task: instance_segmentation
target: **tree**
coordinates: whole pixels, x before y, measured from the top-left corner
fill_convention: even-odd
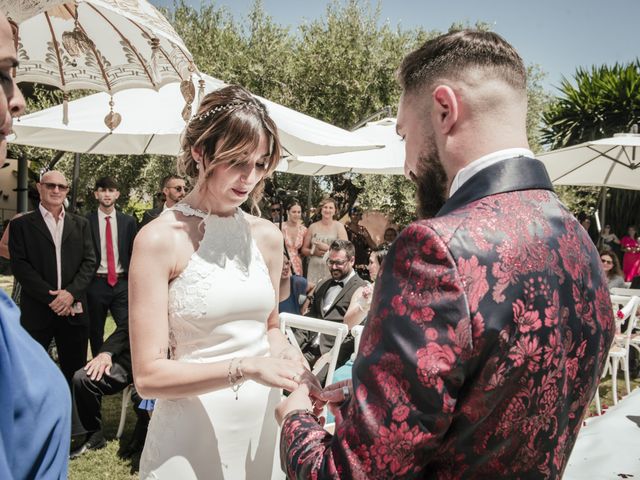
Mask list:
[[[588,141],[612,136],[616,133],[628,132],[631,126],[640,122],[640,60],[625,65],[621,64],[594,66],[589,69],[578,68],[572,82],[564,78],[559,89],[560,93],[554,102],[549,105],[543,116],[542,141],[552,149],[565,147]],[[608,198],[606,213],[607,222],[618,232],[625,231],[626,225],[640,222],[640,192],[620,189],[611,189]],[[558,191],[563,194],[563,199],[574,212],[581,210],[594,211],[604,190],[586,187],[567,187]]]

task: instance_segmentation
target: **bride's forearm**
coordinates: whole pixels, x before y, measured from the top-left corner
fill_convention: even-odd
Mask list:
[[[275,357],[279,357],[279,354],[286,348],[292,347],[284,333],[280,329],[276,327],[271,327],[267,332],[267,336],[270,348],[271,356]]]

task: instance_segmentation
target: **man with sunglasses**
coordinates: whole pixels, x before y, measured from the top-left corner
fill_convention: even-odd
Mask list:
[[[270,211],[271,221],[275,224],[280,224],[282,220],[282,208],[281,203],[276,201],[277,202],[272,203],[270,207]]]
[[[160,215],[165,210],[172,207],[186,196],[187,190],[185,180],[177,175],[172,174],[164,177],[161,182],[161,187],[162,193],[165,199],[165,203],[160,207],[151,209],[144,212],[140,227],[145,225]]]
[[[22,286],[21,309],[21,323],[34,339],[46,349],[55,337],[61,370],[69,383],[75,371],[83,367],[86,361],[87,345],[89,334],[89,317],[87,313],[86,291],[93,278],[95,270],[95,257],[89,223],[86,218],[65,211],[64,204],[70,185],[60,171],[49,171],[44,174],[36,186],[40,196],[40,205],[33,211],[12,221],[9,245],[12,272]]]
[[[331,243],[326,260],[332,277],[320,283],[313,292],[307,316],[320,319],[337,322],[343,322],[345,314],[350,305],[352,296],[358,288],[366,283],[354,270],[355,256],[355,247],[349,240],[336,240]],[[319,336],[311,332],[298,330],[295,335],[305,357],[312,367],[319,358],[330,350],[334,344],[334,337]],[[353,336],[349,335],[342,344],[336,367],[342,366],[350,357],[354,350]],[[328,369],[324,368],[318,375],[319,382],[323,383]]]

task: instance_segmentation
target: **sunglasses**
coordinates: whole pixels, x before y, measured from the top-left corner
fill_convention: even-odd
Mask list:
[[[187,188],[182,186],[171,186],[167,188],[175,189],[178,192],[187,192]]]
[[[601,258],[602,263],[609,264],[613,264],[613,261],[612,260],[602,259]]]
[[[279,207],[274,207],[276,208],[271,208],[271,211],[274,212],[280,212],[281,210],[281,208]]]
[[[70,187],[67,185],[55,183],[47,182],[42,182],[41,184],[45,186],[47,190],[54,191],[57,187],[59,191],[64,192],[68,191]]]

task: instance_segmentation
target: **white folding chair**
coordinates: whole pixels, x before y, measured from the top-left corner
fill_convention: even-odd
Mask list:
[[[128,405],[131,400],[131,395],[133,391],[133,385],[131,384],[124,389],[122,397],[121,413],[120,418],[118,429],[115,437],[119,440],[124,430]]]
[[[354,354],[357,355],[360,345],[361,337],[364,327],[363,325],[355,325],[351,330],[351,335],[353,336],[354,340]]]
[[[610,291],[611,295],[622,296],[630,297],[635,296],[639,296],[640,298],[640,289],[621,288],[615,287],[617,288],[611,288]]]
[[[637,318],[636,313],[640,304],[640,297],[633,295],[622,309],[622,318],[616,318],[616,320],[621,326],[624,322],[628,322],[625,331],[615,335],[614,341],[608,354],[608,361],[611,361],[612,389],[614,404],[617,404],[617,374],[619,365],[623,369],[624,373],[627,395],[630,394],[629,359],[629,351],[631,344],[632,335],[637,322]]]
[[[328,369],[325,386],[331,384],[336,367],[341,345],[348,333],[348,326],[342,323],[329,321],[287,313],[279,314],[281,331],[287,335],[290,341],[295,347],[300,348],[292,330],[294,328],[305,330],[335,337],[334,345],[328,353]],[[318,360],[315,365],[312,373],[316,374],[327,364]]]

